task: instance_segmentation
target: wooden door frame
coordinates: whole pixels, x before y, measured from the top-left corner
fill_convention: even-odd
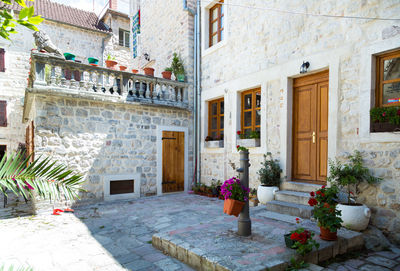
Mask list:
[[[157,196],[163,195],[162,188],[162,178],[163,180],[162,171],[163,162],[162,155],[162,135],[163,131],[184,132],[184,188],[183,192],[187,192],[188,188],[188,179],[189,181],[188,162],[188,127],[166,126],[158,126],[157,129]]]

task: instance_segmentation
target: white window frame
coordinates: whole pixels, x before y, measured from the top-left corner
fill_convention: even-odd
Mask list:
[[[210,2],[202,2],[201,6],[203,16],[202,17],[202,23],[201,21],[202,27],[202,56],[205,56],[214,52],[222,47],[227,43],[229,32],[229,22],[228,24],[229,15],[228,6],[229,0],[224,0],[224,38],[219,42],[210,47],[209,44],[209,17],[210,9],[220,1],[218,0],[214,0]]]
[[[130,48],[130,32],[121,28],[119,28],[118,36],[119,38],[118,42],[119,46],[127,48]],[[121,41],[120,38],[120,34],[121,30],[123,33],[123,38],[122,43],[123,43],[121,46],[120,41]],[[126,46],[126,35],[128,35],[128,46]]]

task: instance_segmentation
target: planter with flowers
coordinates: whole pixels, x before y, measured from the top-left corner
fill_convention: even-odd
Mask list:
[[[333,241],[337,239],[337,230],[341,228],[342,219],[341,218],[341,211],[336,208],[338,200],[338,195],[339,189],[335,184],[330,187],[323,186],[315,192],[310,192],[310,198],[308,202],[310,206],[314,207],[313,217],[318,221],[318,225],[320,228],[320,238],[329,241]]]
[[[319,248],[319,244],[313,239],[314,233],[305,229],[301,227],[294,230],[289,233],[285,235],[285,243],[288,248],[296,249],[296,253],[302,256],[301,260],[297,260],[293,256],[290,261],[290,267],[286,270],[297,270],[308,267],[309,265],[303,261],[304,256],[312,251],[314,246],[317,250]],[[296,223],[298,224],[300,223],[300,219],[296,217]]]
[[[239,179],[233,177],[233,178],[226,180],[221,187],[221,195],[223,195],[225,200],[224,203],[224,213],[231,215],[238,216],[242,210],[248,198],[249,189],[245,188],[241,183]]]
[[[370,110],[371,122],[371,132],[400,132],[400,106],[395,106],[397,107],[379,107],[373,108]]]
[[[282,171],[278,162],[280,161],[272,159],[272,155],[269,151],[264,157],[264,162],[261,163],[262,167],[260,169],[257,173],[259,175],[259,179],[261,183],[257,190],[257,197],[261,204],[266,204],[274,199],[276,192],[279,191],[279,186],[281,181],[280,176]]]
[[[224,144],[223,135],[220,136],[214,139],[213,137],[209,136],[208,135],[205,139],[205,148],[223,148],[224,146]]]
[[[113,57],[110,55],[108,55],[107,58],[106,62],[105,60],[106,67],[111,69],[115,69],[115,68],[118,63],[118,62],[115,61],[115,57]]]
[[[243,146],[247,148],[260,147],[260,132],[258,131],[254,131],[243,133],[241,131],[237,131],[237,134],[239,138],[237,140],[237,144],[241,146]]]
[[[341,211],[342,226],[352,230],[356,230],[358,231],[365,230],[368,226],[371,214],[370,209],[365,205],[356,202],[357,195],[359,192],[359,185],[364,182],[372,185],[380,181],[381,179],[371,175],[369,169],[364,166],[362,156],[359,151],[355,151],[354,154],[348,156],[349,163],[343,164],[337,160],[334,162],[329,160],[330,174],[328,180],[332,183],[339,186],[339,188],[346,191],[346,202],[342,202],[337,205],[337,209]]]
[[[172,68],[168,67],[169,68],[164,68],[166,69],[162,72],[162,76],[164,79],[168,79],[171,80],[172,70]]]

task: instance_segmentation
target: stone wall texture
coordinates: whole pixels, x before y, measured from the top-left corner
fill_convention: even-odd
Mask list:
[[[266,117],[262,124],[267,134],[262,138],[261,147],[250,150],[251,167],[250,174],[250,185],[256,187],[258,182],[256,173],[264,152],[271,152],[276,158],[283,157],[281,137],[283,119],[282,99],[281,90],[289,78],[281,78],[292,62],[297,60],[299,70],[302,62],[318,55],[333,55],[338,62],[337,90],[338,99],[336,156],[340,159],[357,149],[363,152],[366,164],[376,176],[381,176],[385,180],[375,186],[364,185],[359,200],[373,209],[372,223],[385,232],[394,241],[400,244],[400,196],[400,134],[396,140],[383,143],[365,140],[361,140],[358,130],[361,117],[360,108],[371,104],[361,104],[360,93],[370,90],[362,89],[361,84],[365,79],[362,72],[362,49],[375,44],[395,43],[400,47],[399,21],[364,19],[348,19],[298,15],[273,11],[270,9],[304,12],[315,14],[329,14],[370,17],[395,18],[400,11],[400,3],[396,1],[316,1],[251,1],[225,0],[225,41],[218,45],[219,49],[208,49],[202,51],[202,85],[203,109],[206,102],[215,98],[225,97],[225,146],[224,150],[202,149],[202,182],[209,183],[213,177],[224,180],[232,176],[233,172],[229,165],[229,160],[238,161],[238,154],[234,150],[237,142],[232,135],[235,131],[235,123],[240,122],[240,116],[237,112],[234,99],[239,91],[262,86],[262,110]],[[265,78],[257,78],[257,73],[266,74]],[[204,116],[202,125],[206,127],[207,118]],[[202,135],[207,136],[206,128]],[[310,68],[313,72],[313,61]],[[205,9],[208,2],[203,5]]]

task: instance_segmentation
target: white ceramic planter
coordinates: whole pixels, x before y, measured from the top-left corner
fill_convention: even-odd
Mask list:
[[[367,206],[363,205],[358,206],[352,205],[350,205],[338,204],[336,208],[341,211],[342,225],[343,226],[351,230],[361,231],[366,229],[368,226],[371,214],[370,210]]]
[[[260,147],[260,139],[256,139],[252,138],[253,139],[237,139],[237,145],[239,145],[243,147],[250,148],[256,147]]]
[[[266,204],[271,201],[274,200],[275,194],[278,190],[279,192],[279,188],[275,186],[264,186],[260,185],[257,190],[257,197],[260,203],[265,205]]]
[[[224,141],[222,140],[216,140],[214,141],[205,141],[205,148],[223,148],[224,146]]]

